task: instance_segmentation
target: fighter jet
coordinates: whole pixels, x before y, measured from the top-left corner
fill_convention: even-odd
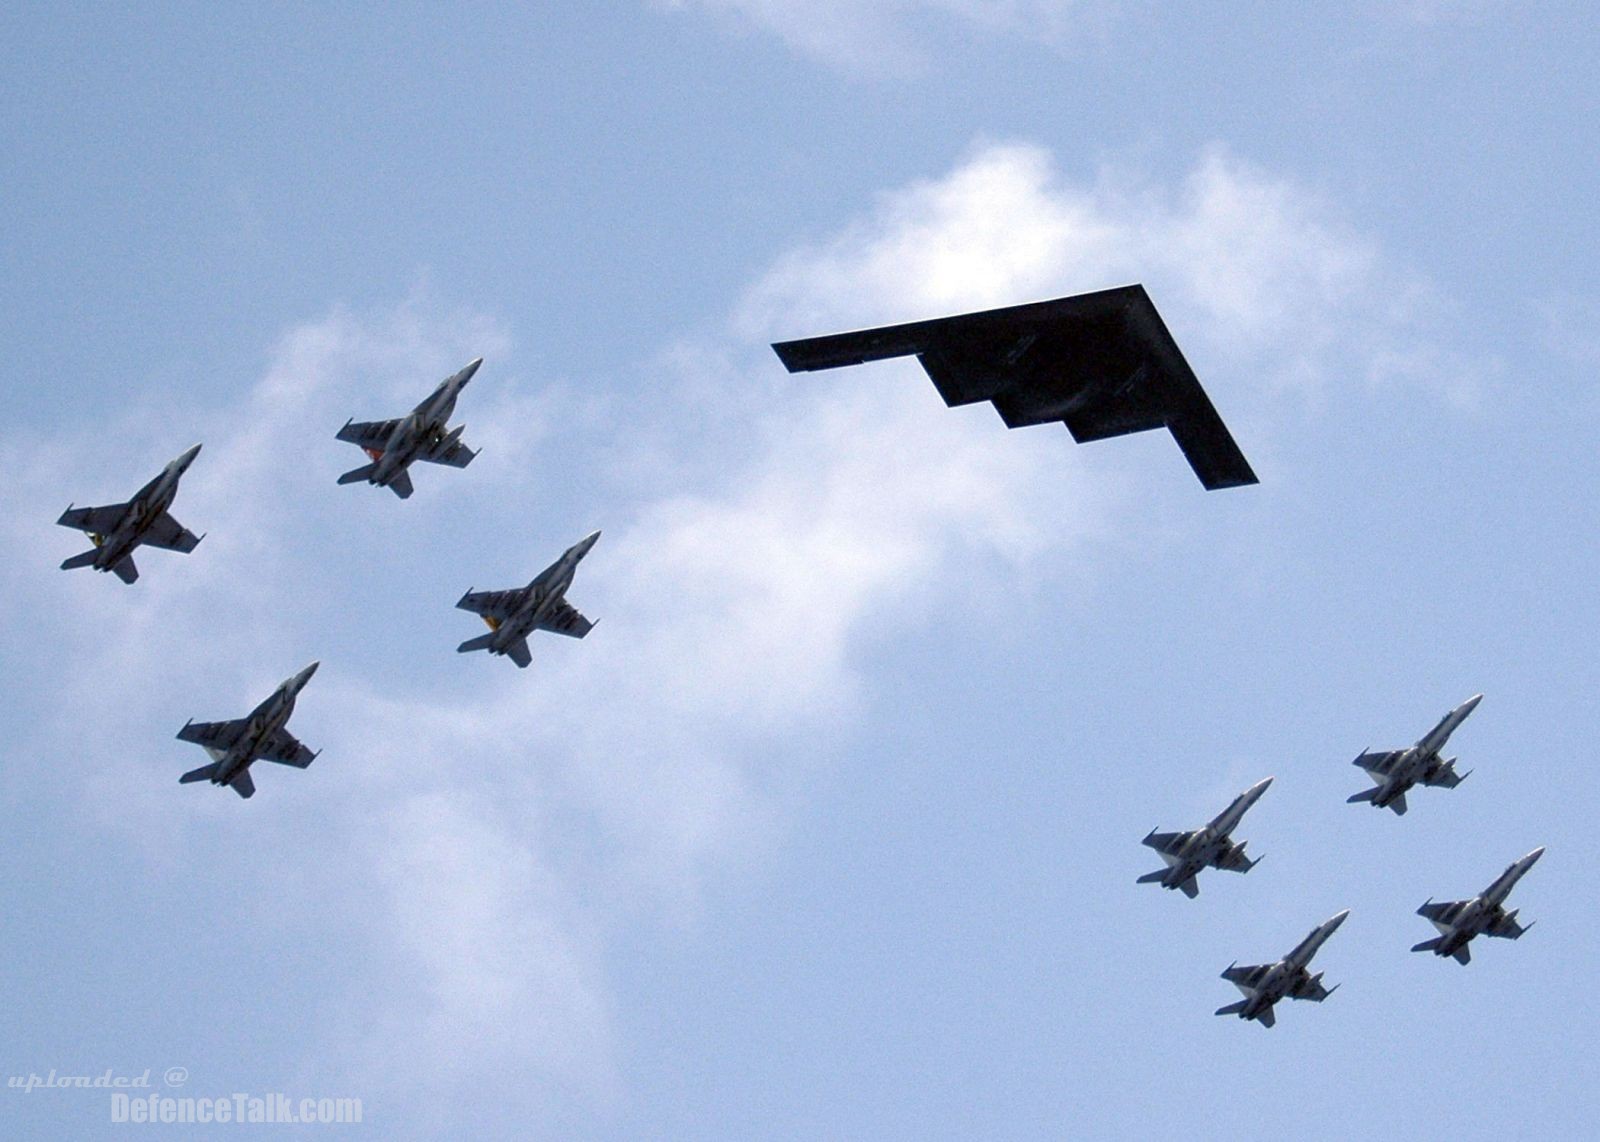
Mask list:
[[[1352,763],[1365,770],[1379,784],[1347,798],[1347,803],[1369,802],[1376,808],[1389,807],[1399,816],[1407,811],[1406,792],[1416,784],[1454,788],[1471,773],[1458,774],[1454,769],[1455,758],[1441,759],[1440,754],[1450,736],[1483,699],[1479,693],[1446,714],[1436,726],[1413,746],[1403,750],[1364,752]]]
[[[1350,914],[1348,908],[1318,926],[1281,960],[1273,964],[1246,966],[1231,965],[1220,976],[1230,981],[1245,995],[1245,999],[1218,1009],[1216,1015],[1237,1014],[1241,1019],[1259,1021],[1269,1028],[1275,1024],[1274,1004],[1284,998],[1322,1002],[1338,988],[1323,988],[1322,973],[1309,974],[1307,966],[1321,946]]]
[[[1259,482],[1140,284],[1091,293],[963,315],[774,344],[773,348],[790,372],[819,370],[914,354],[949,407],[990,400],[1010,429],[1061,420],[1079,443],[1166,426],[1207,490]]]
[[[1273,782],[1270,777],[1259,782],[1234,799],[1230,805],[1199,830],[1179,833],[1158,833],[1152,830],[1141,842],[1157,851],[1169,867],[1138,877],[1137,883],[1158,883],[1168,889],[1179,889],[1191,899],[1198,895],[1197,874],[1207,866],[1242,873],[1249,871],[1260,859],[1250,860],[1244,856],[1245,842],[1233,842],[1230,835],[1244,815]]]
[[[447,424],[461,390],[483,363],[480,357],[444,381],[404,418],[377,422],[348,423],[336,434],[337,439],[361,446],[373,462],[340,475],[337,482],[342,485],[364,480],[376,486],[388,487],[401,499],[409,498],[414,490],[407,469],[415,459],[460,468],[466,467],[477,454],[460,441],[464,425],[447,431]]]
[[[1540,858],[1545,850],[1542,846],[1512,863],[1482,894],[1469,900],[1437,903],[1430,900],[1418,909],[1418,914],[1429,920],[1440,932],[1441,936],[1416,944],[1411,951],[1431,951],[1440,956],[1453,956],[1462,966],[1470,962],[1469,942],[1479,934],[1515,940],[1534,925],[1521,926],[1516,920],[1517,910],[1506,911],[1502,905],[1516,883]]]
[[[469,591],[456,603],[457,607],[480,615],[490,629],[489,633],[464,641],[457,652],[487,650],[492,654],[508,656],[522,669],[532,662],[527,637],[536,630],[544,630],[582,639],[594,624],[564,600],[565,593],[570,586],[577,566],[599,538],[600,532],[596,531],[565,551],[552,565],[537,575],[526,587],[479,593]]]
[[[207,780],[216,785],[229,785],[243,798],[250,798],[256,791],[248,770],[253,761],[265,760],[304,769],[318,756],[283,728],[293,711],[298,694],[318,668],[319,663],[314,662],[283,683],[244,718],[231,721],[202,723],[188,722],[176,736],[180,740],[202,745],[214,760],[212,764],[195,769],[179,777],[180,784]]]
[[[69,505],[57,524],[87,532],[94,548],[63,561],[61,570],[89,566],[103,572],[112,571],[125,583],[135,583],[139,574],[132,558],[133,549],[142,544],[189,554],[202,539],[186,529],[168,512],[177,492],[180,479],[202,449],[198,443],[166,465],[163,471],[137,492],[129,502],[99,507],[78,509]]]

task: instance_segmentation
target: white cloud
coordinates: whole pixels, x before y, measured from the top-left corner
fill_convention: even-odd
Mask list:
[[[953,25],[1024,37],[1052,45],[1102,19],[1107,6],[1103,0],[663,0],[671,9],[700,8],[744,26],[775,35],[792,49],[858,72],[904,72],[925,67],[928,52],[927,31],[930,25]]]
[[[1325,386],[1356,380],[1377,385],[1398,377],[1424,382],[1454,395],[1469,391],[1483,370],[1448,353],[1434,334],[1445,306],[1425,282],[1390,263],[1318,191],[1246,163],[1221,146],[1210,148],[1176,186],[1162,186],[1140,171],[1106,167],[1089,183],[1063,180],[1046,150],[1032,145],[1000,144],[981,147],[952,174],[885,195],[871,216],[828,241],[787,255],[754,290],[741,315],[740,330],[750,335],[911,319],[1143,281],[1208,388],[1225,392],[1234,384],[1319,398]]]

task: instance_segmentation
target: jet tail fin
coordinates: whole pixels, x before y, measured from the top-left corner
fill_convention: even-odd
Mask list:
[[[179,783],[191,783],[211,779],[218,768],[218,764],[214,763],[209,765],[203,766],[183,774],[179,779]]]
[[[1227,1005],[1216,1010],[1215,1014],[1219,1016],[1226,1015],[1236,1015],[1242,1013],[1247,1001],[1242,1000],[1237,1002]]]
[[[376,462],[346,472],[338,477],[337,483],[343,485],[368,480],[376,469]]]
[[[493,631],[465,641],[458,646],[458,653],[470,652],[480,650],[489,650],[493,636]]]
[[[1136,883],[1159,883],[1163,881],[1169,870],[1164,868],[1138,877]]]
[[[98,552],[95,547],[87,551],[69,558],[60,564],[61,570],[74,569],[92,565]]]
[[[1347,803],[1371,802],[1379,791],[1378,786],[1358,793],[1347,798]]]

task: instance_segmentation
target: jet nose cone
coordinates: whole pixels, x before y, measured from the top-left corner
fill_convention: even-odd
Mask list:
[[[578,542],[572,549],[575,557],[580,559],[587,555],[602,533],[597,530]]]
[[[1463,714],[1469,713],[1473,711],[1483,699],[1484,695],[1480,693],[1473,696],[1466,701],[1461,707]]]
[[[1330,933],[1338,928],[1350,914],[1350,909],[1345,909],[1333,917],[1327,922],[1326,929]]]
[[[1274,777],[1270,776],[1252,786],[1247,792],[1254,797],[1259,797],[1274,782]]]
[[[197,443],[179,456],[177,462],[181,469],[186,469],[195,459],[201,450],[203,445]]]
[[[471,361],[461,370],[460,377],[461,384],[464,384],[472,378],[481,366],[484,358],[480,357]]]
[[[294,681],[297,687],[304,686],[315,673],[320,665],[320,661],[314,661],[294,676]]]
[[[1541,846],[1528,854],[1522,859],[1525,865],[1531,867],[1532,864],[1536,863],[1545,851],[1545,846]]]

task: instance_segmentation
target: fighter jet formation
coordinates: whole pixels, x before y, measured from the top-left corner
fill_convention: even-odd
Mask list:
[[[1458,774],[1454,768],[1455,758],[1443,759],[1439,755],[1451,735],[1483,699],[1479,693],[1444,715],[1438,724],[1414,745],[1405,749],[1393,751],[1363,752],[1352,763],[1366,772],[1377,782],[1376,786],[1347,798],[1350,803],[1369,802],[1376,808],[1389,807],[1397,816],[1407,813],[1406,792],[1417,784],[1454,789],[1469,773]]]
[[[69,507],[59,519],[57,524],[86,532],[94,547],[61,563],[62,570],[87,566],[115,573],[124,583],[133,584],[140,576],[131,554],[137,546],[144,545],[185,553],[192,552],[202,539],[183,527],[168,511],[176,495],[180,480],[202,449],[198,443],[173,460],[127,502],[92,508]]]
[[[1161,854],[1168,867],[1137,877],[1138,883],[1153,883],[1179,890],[1192,899],[1198,896],[1197,874],[1208,866],[1246,873],[1258,863],[1243,856],[1244,842],[1235,842],[1230,834],[1274,780],[1267,777],[1238,796],[1202,829],[1183,833],[1148,833],[1142,843]],[[1316,928],[1279,962],[1244,966],[1232,963],[1221,977],[1235,984],[1246,998],[1216,1010],[1218,1015],[1233,1014],[1271,1028],[1275,1023],[1274,1005],[1283,998],[1323,1001],[1337,988],[1323,988],[1320,975],[1308,972],[1309,961],[1349,914],[1347,908]],[[1502,905],[1514,885],[1543,854],[1542,846],[1512,864],[1480,895],[1469,900],[1436,903],[1431,899],[1417,911],[1437,927],[1441,936],[1415,945],[1411,951],[1430,951],[1465,964],[1471,959],[1467,944],[1480,933],[1515,940],[1527,930]],[[1455,786],[1461,779],[1453,769],[1454,760],[1439,757],[1450,735],[1483,699],[1479,693],[1446,714],[1416,745],[1405,750],[1362,754],[1356,762],[1381,777],[1379,786],[1347,800],[1368,801],[1404,813],[1404,792],[1415,783]]]
[[[1178,889],[1191,899],[1198,896],[1197,874],[1204,868],[1212,867],[1240,873],[1248,872],[1260,859],[1251,860],[1244,855],[1245,842],[1233,842],[1231,834],[1248,810],[1273,782],[1269,776],[1241,794],[1225,809],[1200,830],[1178,833],[1159,833],[1152,831],[1141,843],[1156,850],[1167,863],[1167,867],[1139,877],[1137,883],[1157,883],[1168,889]]]
[[[403,500],[414,494],[408,467],[416,460],[465,469],[477,454],[460,441],[465,425],[448,430],[448,422],[461,391],[483,364],[479,357],[445,380],[405,417],[392,420],[358,423],[347,421],[335,438],[362,447],[372,462],[341,474],[337,482],[342,485],[362,481],[388,488]]]
[[[1049,301],[776,344],[772,347],[790,372],[825,369],[914,354],[949,406],[989,401],[1010,428],[1060,420],[1079,442],[1166,427],[1207,490],[1254,484],[1257,478],[1141,286],[1133,285]],[[370,462],[337,477],[340,485],[365,481],[407,500],[414,492],[409,469],[416,460],[465,469],[476,455],[449,424],[461,392],[483,364],[479,357],[441,383],[405,417],[386,421],[345,423],[335,437],[364,449]],[[565,599],[577,569],[601,536],[596,530],[572,546],[522,588],[465,593],[455,606],[481,616],[489,631],[459,644],[458,652],[486,651],[526,668],[531,664],[530,635],[543,630],[582,640],[595,625]],[[89,533],[94,547],[61,563],[63,569],[90,566],[133,584],[139,576],[131,554],[141,544],[188,553],[201,541],[169,513],[181,479],[200,451],[198,443],[171,462],[126,503],[65,511],[57,523]],[[256,792],[249,768],[260,759],[304,770],[318,756],[286,730],[298,696],[319,666],[315,661],[285,681],[243,719],[185,724],[176,737],[204,747],[213,761],[181,775],[179,784],[208,781],[248,799]],[[1259,864],[1232,835],[1275,779],[1269,776],[1244,791],[1203,827],[1188,832],[1149,832],[1141,843],[1158,853],[1166,867],[1137,877],[1196,899],[1199,873],[1210,867],[1244,874]],[[1465,777],[1441,754],[1450,737],[1483,699],[1479,693],[1451,711],[1412,747],[1363,753],[1354,760],[1377,784],[1347,799],[1406,814],[1406,793],[1417,785],[1453,788]],[[1313,957],[1350,914],[1347,908],[1317,927],[1279,961],[1230,967],[1222,973],[1245,997],[1216,1011],[1273,1027],[1276,1003],[1285,998],[1321,1002],[1335,991],[1308,970]],[[1469,900],[1425,904],[1418,910],[1441,934],[1412,948],[1469,963],[1468,943],[1478,935],[1517,939],[1527,930],[1503,904],[1511,889],[1545,851],[1540,847],[1514,863],[1480,895]]]
[[[249,799],[256,791],[248,769],[256,760],[265,760],[301,769],[307,768],[317,756],[284,728],[295,707],[297,697],[320,664],[315,661],[286,680],[244,718],[223,722],[186,723],[176,736],[180,740],[201,745],[213,759],[213,763],[187,772],[178,779],[181,784],[206,780],[215,785],[232,787],[240,797]]]
[[[491,592],[468,592],[457,602],[456,607],[479,615],[489,627],[489,633],[461,642],[457,652],[487,650],[490,654],[507,656],[521,669],[532,663],[527,637],[535,631],[542,630],[583,639],[595,625],[565,601],[565,593],[571,584],[578,564],[598,540],[600,532],[596,531],[568,549],[525,587]]]

